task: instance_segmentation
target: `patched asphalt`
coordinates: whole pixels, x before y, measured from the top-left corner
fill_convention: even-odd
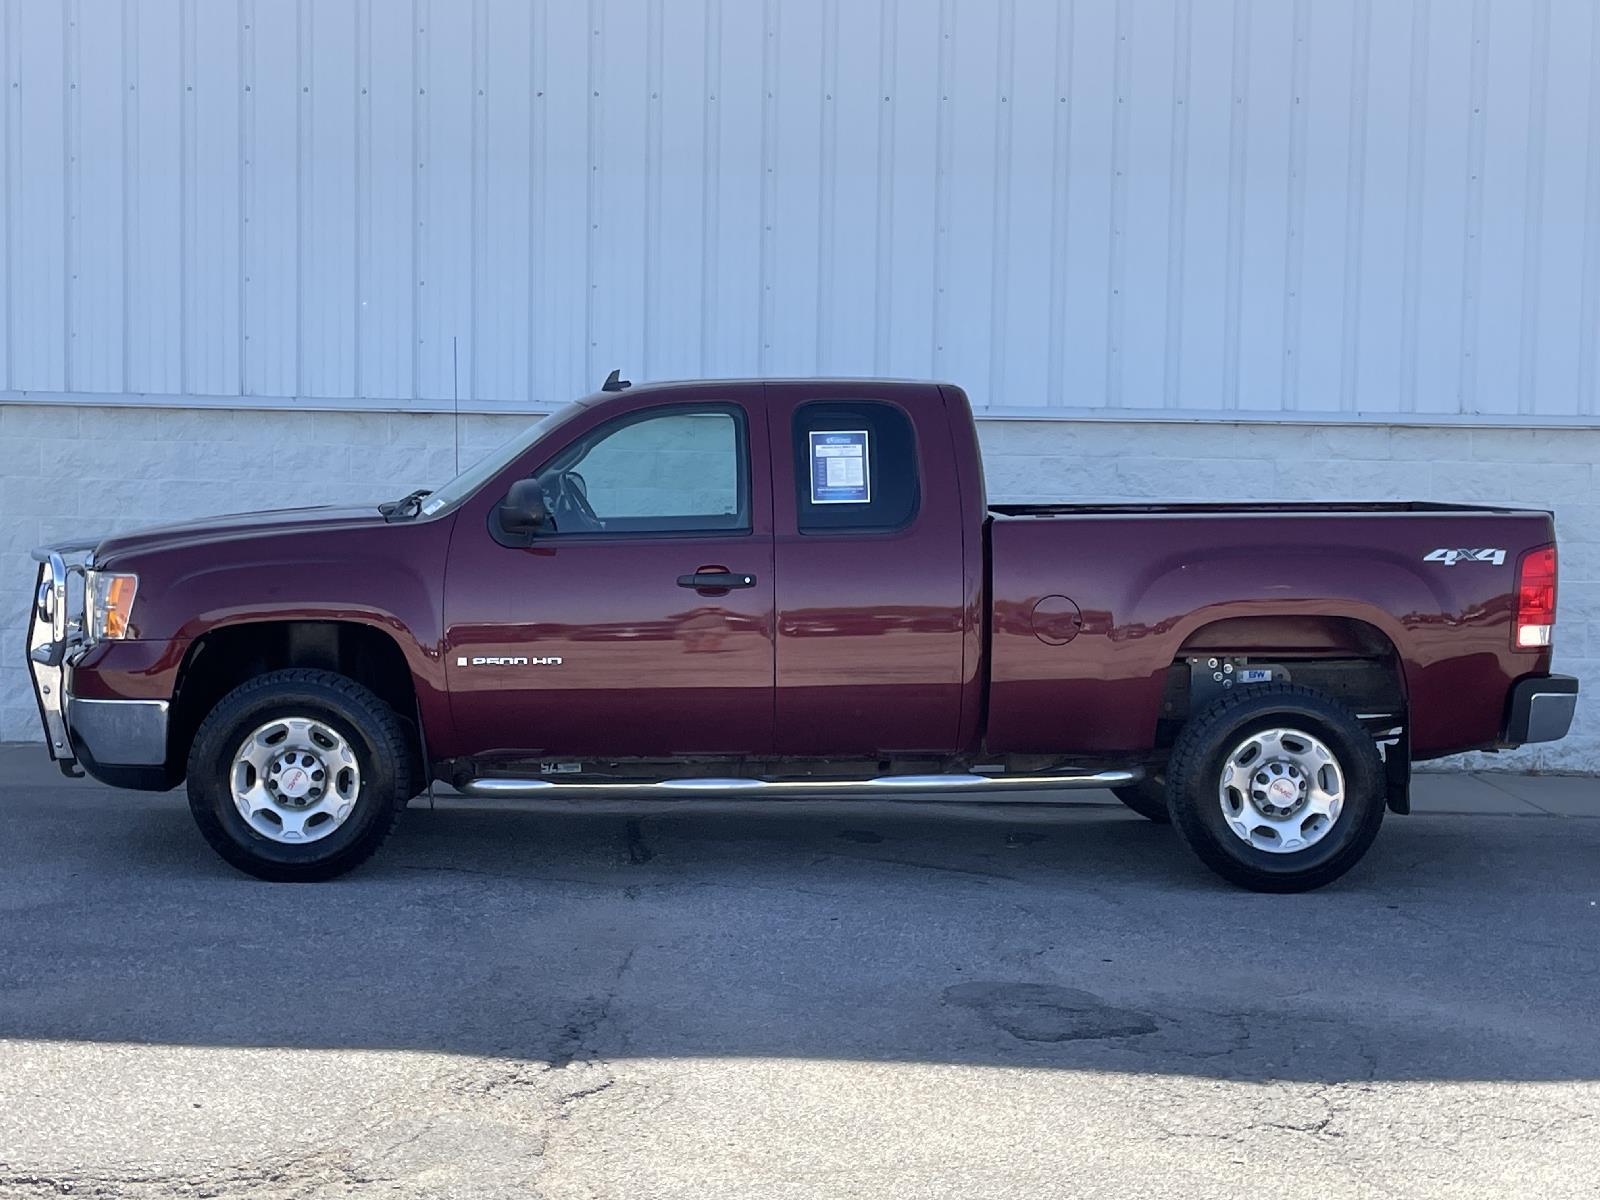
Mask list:
[[[269,885],[241,877],[214,857],[193,829],[181,794],[147,796],[58,779],[9,748],[0,752],[0,1196],[545,1197],[1204,1197],[1600,1195],[1600,824],[1585,781],[1566,781],[1524,811],[1389,818],[1370,857],[1340,884],[1304,897],[1253,896],[1222,885],[1192,859],[1172,834],[1104,801],[1059,808],[829,803],[584,810],[446,800],[412,807],[378,860],[328,885]],[[1489,803],[1464,783],[1462,808]]]

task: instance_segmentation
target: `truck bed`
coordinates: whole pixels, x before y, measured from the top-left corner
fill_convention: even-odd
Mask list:
[[[1216,514],[1273,515],[1366,514],[1370,515],[1504,513],[1540,511],[1499,506],[1421,501],[1315,501],[1177,502],[1114,502],[1089,500],[1080,502],[1018,503],[992,503],[988,506],[990,515],[1004,517],[1042,517],[1077,514],[1090,515],[1212,515]]]
[[[1425,758],[1496,744],[1509,688],[1522,675],[1549,671],[1549,651],[1514,646],[1512,630],[1517,565],[1525,553],[1555,541],[1548,512],[1412,501],[1408,502],[993,505],[989,510],[990,583],[993,609],[988,716],[991,748],[1031,752],[1069,728],[1074,752],[1112,756],[1147,744],[1162,710],[1165,673],[1194,648],[1227,644],[1232,652],[1274,659],[1300,643],[1283,635],[1282,619],[1308,619],[1330,634],[1330,646],[1387,646],[1385,656],[1398,663],[1413,717],[1410,729],[1414,757]]]

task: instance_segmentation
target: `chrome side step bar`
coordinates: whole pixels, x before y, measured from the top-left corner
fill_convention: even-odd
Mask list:
[[[1063,789],[1114,788],[1137,782],[1145,773],[1140,769],[1002,776],[967,774],[901,775],[849,780],[829,779],[774,780],[733,778],[677,778],[658,781],[630,780],[579,782],[557,782],[541,779],[481,777],[458,784],[456,789],[467,796],[487,798],[570,798],[667,799],[764,797],[774,799],[800,799],[846,797],[863,798],[958,794],[984,800],[998,793]]]

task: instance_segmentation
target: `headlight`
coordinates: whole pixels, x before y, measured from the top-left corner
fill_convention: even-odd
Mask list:
[[[88,636],[90,641],[98,641],[104,638],[121,639],[128,635],[130,615],[138,585],[137,575],[89,571],[86,578],[86,592],[88,600]]]

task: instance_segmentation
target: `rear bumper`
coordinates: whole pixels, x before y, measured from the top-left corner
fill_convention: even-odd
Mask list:
[[[1524,677],[1512,686],[1503,741],[1511,746],[1560,740],[1567,735],[1573,721],[1579,690],[1579,681],[1574,677],[1562,675]]]

